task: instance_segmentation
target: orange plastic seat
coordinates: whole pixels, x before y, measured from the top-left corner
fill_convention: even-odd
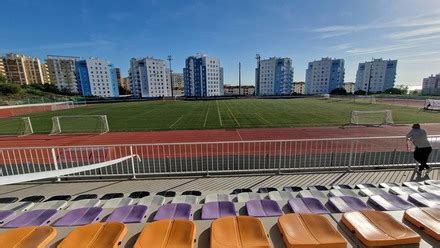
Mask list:
[[[405,211],[404,218],[411,223],[421,229],[426,233],[435,239],[440,240],[440,208],[413,208]]]
[[[127,227],[123,223],[115,222],[110,222],[106,223],[99,223],[89,224],[84,226],[78,227],[68,234],[68,236],[56,247],[61,248],[87,248],[91,247],[96,248],[114,248],[118,247],[127,232]]]
[[[250,248],[254,247],[263,248],[267,248],[271,247],[269,240],[264,227],[260,220],[254,217],[248,216],[233,216],[229,217],[220,218],[212,222],[211,229],[211,240],[210,238],[211,248]]]
[[[343,214],[341,221],[362,243],[368,247],[386,246],[399,245],[416,244],[420,243],[421,237],[416,233],[407,227],[395,220],[393,217],[386,213],[378,211],[368,210],[361,210],[363,211],[352,212]]]
[[[347,242],[338,231],[334,228],[326,217],[318,214],[297,214],[293,213],[284,215],[279,218],[277,223],[284,240],[286,247],[291,248],[308,248],[312,247],[317,248],[343,248],[347,247]]]
[[[38,227],[32,226],[28,226],[30,227],[25,227],[13,229],[2,233],[0,233],[0,247],[26,247],[41,248],[45,247],[56,237],[57,231],[53,227],[45,226]]]
[[[160,220],[152,223],[146,224],[139,236],[133,248],[166,248],[170,247],[189,248],[193,248],[195,243],[196,228],[195,224],[191,221],[187,220]]]

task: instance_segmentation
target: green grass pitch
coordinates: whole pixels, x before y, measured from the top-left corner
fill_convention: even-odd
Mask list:
[[[30,114],[31,119],[35,133],[50,133],[52,124],[51,117],[59,115],[107,115],[110,131],[130,131],[163,130],[243,128],[268,127],[304,127],[337,125],[348,124],[352,110],[382,110],[387,109],[392,110],[393,118],[396,124],[419,122],[424,123],[440,122],[440,113],[426,112],[416,108],[376,104],[356,103],[346,100],[330,100],[306,98],[299,99],[250,99],[228,100],[192,101],[152,101],[99,104],[67,110]]]

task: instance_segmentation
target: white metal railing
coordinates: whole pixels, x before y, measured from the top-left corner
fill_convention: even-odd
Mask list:
[[[141,160],[129,159],[122,162],[98,169],[62,176],[68,178],[86,177],[125,176],[131,177],[155,175],[162,176],[188,174],[244,173],[272,171],[273,172],[283,172],[307,170],[327,171],[332,170],[353,170],[367,168],[401,168],[407,166],[414,166],[415,162],[412,155],[412,149],[403,136],[381,137],[339,138],[248,141],[179,143],[139,144],[86,146],[58,147],[0,148],[0,175],[5,176],[48,171],[79,167],[104,162],[126,156],[138,155]],[[433,147],[429,162],[435,165],[440,165],[440,136],[430,136],[430,140]]]

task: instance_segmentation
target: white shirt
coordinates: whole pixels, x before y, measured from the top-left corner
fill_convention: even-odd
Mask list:
[[[405,136],[410,139],[417,148],[420,148],[431,147],[431,146],[427,138],[427,135],[425,130],[421,129],[413,129]]]

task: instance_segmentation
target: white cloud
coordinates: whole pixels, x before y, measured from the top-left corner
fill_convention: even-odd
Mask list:
[[[390,34],[386,36],[386,38],[393,39],[401,39],[412,38],[422,36],[426,36],[440,33],[440,26],[430,26],[432,27],[428,27],[416,29],[408,31],[396,32]]]
[[[421,46],[421,44],[413,43],[415,44],[397,44],[385,46],[376,47],[362,48],[355,48],[345,51],[348,53],[352,55],[361,55],[379,53],[387,52],[405,49],[413,48]]]

